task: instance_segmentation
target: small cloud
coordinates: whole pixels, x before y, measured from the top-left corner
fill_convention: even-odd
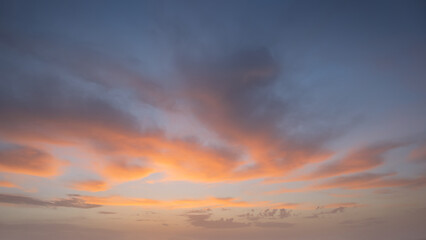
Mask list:
[[[346,207],[339,207],[328,211],[323,211],[319,213],[314,214],[309,216],[304,217],[304,218],[311,219],[316,219],[320,217],[318,216],[324,215],[335,214],[339,213],[343,213],[345,211]],[[325,207],[317,207],[316,210],[324,208]]]
[[[336,203],[324,205],[323,208],[332,208],[347,207],[347,208],[354,207],[358,207],[365,206],[354,202],[345,202],[343,203]]]
[[[20,187],[15,184],[11,182],[7,181],[0,181],[0,187],[13,188],[18,188]]]
[[[253,210],[250,212],[243,214],[238,215],[238,217],[243,218],[245,218],[250,221],[257,221],[263,219],[280,219],[288,217],[292,215],[291,210],[288,210],[283,208],[281,209],[266,209],[257,213],[257,215]]]
[[[97,213],[101,214],[105,214],[108,215],[112,214],[116,214],[116,212],[104,211],[100,211]]]
[[[251,225],[249,223],[237,222],[232,218],[226,218],[228,219],[221,218],[218,220],[210,220],[211,215],[213,214],[188,214],[184,215],[188,218],[188,221],[191,225],[199,227],[208,228],[238,228],[247,227]]]
[[[103,191],[107,190],[109,187],[107,183],[103,181],[97,180],[84,180],[82,181],[76,181],[71,183],[70,186],[71,188],[82,191],[96,192]]]
[[[211,211],[211,209],[209,208],[205,208],[207,209],[203,209],[191,210],[186,212],[187,214],[202,213],[206,213]]]

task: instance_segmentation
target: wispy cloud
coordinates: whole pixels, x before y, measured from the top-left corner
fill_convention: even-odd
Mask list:
[[[23,146],[13,146],[1,149],[0,150],[0,172],[5,172],[23,174],[46,177],[51,176],[58,175],[60,172],[60,168],[64,166],[66,162],[57,159],[47,152],[37,149],[29,147]]]
[[[72,195],[67,198],[60,198],[49,201],[25,196],[5,194],[0,194],[0,203],[4,203],[8,204],[19,205],[38,206],[45,207],[60,207],[81,208],[86,209],[99,207],[102,205],[95,204],[91,204],[86,202],[82,199],[77,196]]]
[[[402,144],[388,143],[386,144],[379,144],[362,148],[358,150],[354,150],[341,159],[332,163],[322,165],[313,172],[301,177],[300,180],[311,180],[321,178],[326,178],[344,174],[349,174],[358,172],[362,172],[367,170],[375,168],[383,164],[384,160],[383,154],[401,145]]]
[[[80,180],[82,181],[77,181],[71,182],[70,187],[77,190],[93,192],[104,191],[108,189],[109,187],[107,183],[103,181],[97,180]]]

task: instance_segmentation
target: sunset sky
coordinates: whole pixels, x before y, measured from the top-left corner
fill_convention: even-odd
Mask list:
[[[0,240],[324,240],[426,240],[426,1],[299,1],[250,1],[182,1],[120,1],[0,0]]]

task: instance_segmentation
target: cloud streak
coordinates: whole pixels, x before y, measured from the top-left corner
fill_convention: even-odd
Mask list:
[[[92,204],[86,202],[80,198],[75,196],[71,196],[67,198],[61,198],[49,201],[44,200],[25,196],[5,194],[0,194],[0,203],[3,203],[17,205],[37,206],[44,207],[60,207],[79,208],[86,209],[95,208],[102,205]]]

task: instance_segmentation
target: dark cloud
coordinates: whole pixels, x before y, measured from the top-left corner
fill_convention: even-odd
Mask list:
[[[320,217],[322,215],[327,215],[332,214],[343,213],[347,207],[337,207],[339,208],[335,208],[331,210],[325,211],[321,211],[320,213],[316,213],[312,215],[308,216],[304,217],[306,218],[311,219],[316,219]],[[318,208],[317,209],[318,211]]]
[[[199,214],[211,212],[211,209],[209,208],[205,208],[207,209],[198,209],[187,211],[186,214]]]
[[[199,227],[208,228],[238,228],[247,227],[251,225],[249,223],[237,222],[232,218],[226,218],[228,219],[221,218],[217,220],[210,220],[211,215],[213,214],[186,214],[187,220],[191,225]]]
[[[261,47],[257,48],[239,49],[230,54],[214,55],[209,57],[192,59],[188,58],[178,59],[184,84],[186,104],[190,106],[190,111],[208,128],[230,143],[246,150],[254,162],[251,166],[242,169],[238,174],[245,176],[253,175],[276,174],[291,170],[312,161],[318,161],[329,156],[329,152],[322,149],[322,145],[329,135],[321,133],[317,135],[311,132],[308,138],[290,131],[297,128],[296,126],[282,127],[298,115],[297,100],[284,99],[286,95],[286,89],[281,89],[279,97],[275,91],[279,87],[279,83],[287,81],[280,78],[281,66],[267,48]],[[299,119],[298,123],[304,122]]]
[[[338,207],[340,208],[336,208],[327,212],[323,212],[322,214],[330,214],[343,213],[346,208],[344,207]]]
[[[104,214],[108,215],[112,214],[116,214],[116,212],[106,211],[101,211],[97,212],[100,214]]]
[[[4,203],[18,205],[38,206],[45,207],[62,207],[79,208],[88,209],[92,208],[101,207],[101,205],[94,204],[90,204],[81,199],[76,196],[71,196],[68,198],[62,198],[49,201],[39,199],[30,197],[15,195],[4,194],[0,194],[0,203]]]
[[[253,211],[238,215],[238,217],[248,219],[246,220],[252,221],[256,221],[264,219],[280,219],[289,217],[292,215],[292,211],[283,208],[281,209],[266,209],[262,211],[257,212],[257,213]]]

